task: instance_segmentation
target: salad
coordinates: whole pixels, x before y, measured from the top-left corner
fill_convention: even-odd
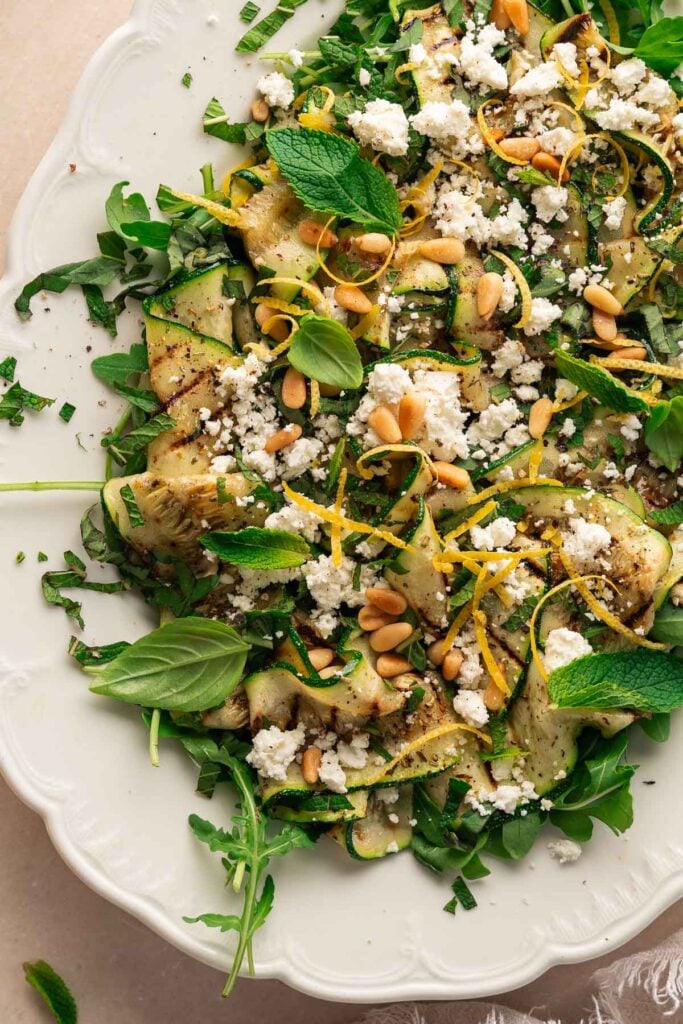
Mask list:
[[[516,0],[448,0],[415,9],[400,0],[351,0],[313,49],[270,52],[247,120],[235,124],[215,97],[204,113],[204,132],[245,148],[241,161],[219,180],[206,164],[198,192],[160,186],[156,221],[143,197],[120,182],[108,198],[99,256],[48,271],[26,285],[15,306],[24,320],[38,291],[82,287],[91,319],[115,338],[118,314],[141,300],[145,334],[129,351],[96,356],[91,370],[126,402],[120,420],[103,438],[105,481],[2,484],[1,490],[71,487],[101,492],[80,526],[88,558],[117,567],[118,582],[93,583],[79,554],[66,552],[67,568],[43,575],[43,595],[82,626],[77,590],[137,590],[159,612],[160,626],[136,642],[90,647],[72,636],[69,652],[90,675],[90,690],[141,709],[154,765],[166,740],[180,743],[199,768],[197,790],[209,797],[231,782],[240,807],[227,827],[220,796],[211,822],[192,815],[193,833],[223,858],[232,897],[216,895],[220,910],[190,919],[237,935],[230,990],[273,903],[272,859],[299,847],[323,853],[331,841],[365,862],[408,851],[452,887],[444,911],[476,907],[472,889],[501,859],[520,860],[553,824],[567,837],[546,843],[562,863],[577,859],[597,820],[619,834],[633,821],[627,744],[635,729],[664,741],[670,712],[683,704],[683,496],[683,226],[683,114],[679,113],[682,18],[663,18],[658,4],[622,5]],[[305,0],[283,0],[269,16],[247,2],[239,53],[259,51]],[[0,402],[0,416],[13,425],[51,403],[15,382],[16,359],[0,364],[9,386]]]

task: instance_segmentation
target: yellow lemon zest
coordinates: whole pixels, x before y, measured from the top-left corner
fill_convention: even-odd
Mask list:
[[[583,120],[578,111],[562,101],[553,101],[548,103],[548,107],[557,107],[569,113],[575,121],[575,125],[577,134],[585,137],[585,129]]]
[[[602,367],[613,370],[632,370],[676,380],[683,380],[683,368],[679,368],[668,366],[658,363],[639,360],[622,359],[617,356],[613,357],[604,357],[606,358],[591,357],[590,361]]]
[[[377,319],[379,315],[381,308],[378,304],[374,304],[371,310],[361,318],[356,326],[351,331],[351,337],[356,340],[364,336]]]
[[[487,100],[479,106],[476,116],[480,131],[485,141],[491,150],[500,158],[506,162],[514,165],[523,166],[527,165],[528,161],[513,157],[504,152],[498,144],[493,136],[492,131],[486,120],[485,113],[486,108],[492,104],[500,106],[502,102],[498,99],[495,98]]]
[[[444,538],[444,543],[448,543],[456,539],[460,536],[466,533],[495,510],[497,506],[496,501],[490,501],[476,511],[465,521],[456,528],[448,533]]]
[[[313,421],[318,414],[320,407],[320,387],[318,381],[311,379],[310,382],[310,417]]]
[[[383,444],[367,451],[357,459],[356,468],[359,475],[365,480],[371,480],[374,476],[372,470],[367,468],[366,462],[378,454],[393,453],[404,455],[413,456],[417,455],[422,457],[423,465],[431,471],[434,480],[437,480],[437,473],[429,456],[418,446],[414,444],[396,443],[398,444]]]
[[[534,481],[537,479],[544,452],[543,441],[541,437],[533,447],[530,454],[528,466],[528,475],[530,480]]]
[[[258,164],[257,158],[252,157],[236,165],[228,171],[223,180],[222,186],[222,190],[225,196],[228,197],[230,193],[233,175],[238,171],[248,169]]]
[[[555,403],[552,410],[553,415],[563,412],[581,403],[584,399],[588,397],[588,393],[584,391],[579,391],[575,397],[562,403]]]
[[[294,317],[302,316],[307,311],[293,304],[287,302],[274,296],[256,296],[251,298],[250,302],[253,304],[262,304],[277,311],[288,314]]]
[[[419,750],[427,744],[435,740],[458,731],[466,731],[474,734],[481,740],[490,745],[492,741],[486,734],[475,728],[462,723],[450,723],[439,726],[419,737],[407,745],[394,757],[382,766],[368,784],[373,785],[384,778],[409,755]]]
[[[609,0],[598,0],[598,4],[603,13],[608,30],[609,41],[616,46],[620,45],[620,29],[618,19],[615,11]]]
[[[553,478],[539,477],[534,480],[527,477],[521,479],[505,481],[495,484],[467,500],[467,505],[476,504],[485,501],[494,496],[514,489],[526,487],[533,484],[540,485],[556,486],[560,487],[565,486],[561,481]]]
[[[174,197],[190,204],[203,208],[221,223],[227,226],[236,227],[240,225],[240,218],[239,213],[216,202],[194,194],[181,191],[170,190]]]
[[[402,76],[404,73],[411,72],[418,69],[420,65],[414,62],[406,62],[398,67],[395,72],[395,78],[399,84],[405,84]]]
[[[387,256],[381,267],[374,274],[362,281],[356,281],[352,279],[343,279],[335,275],[322,260],[320,254],[320,243],[323,235],[317,244],[316,251],[321,263],[321,271],[327,275],[330,279],[341,285],[351,284],[357,287],[362,288],[376,281],[386,270],[389,266],[393,258],[396,247],[396,240],[392,238],[392,243]],[[326,228],[335,219],[334,217],[327,223]]]
[[[331,550],[333,563],[336,568],[340,568],[342,564],[343,553],[342,550],[342,533],[341,526],[337,523],[333,523],[331,533]],[[343,467],[340,472],[335,501],[334,506],[334,510],[337,515],[341,517],[348,470]]]
[[[528,283],[521,270],[514,261],[504,254],[496,250],[491,250],[491,254],[501,261],[511,273],[514,279],[521,296],[522,302],[522,311],[520,319],[513,327],[520,329],[526,326],[530,320],[532,308],[532,298]]]
[[[283,490],[285,495],[294,503],[317,516],[331,525],[338,525],[341,529],[373,536],[384,542],[400,549],[412,552],[416,550],[413,546],[383,529],[374,527],[366,523],[358,522],[317,503],[292,489],[287,483],[283,481]]]
[[[276,284],[293,286],[299,289],[309,296],[316,305],[325,301],[323,293],[317,285],[311,281],[305,281],[295,277],[276,276],[268,278],[264,281],[269,287]]]
[[[547,681],[548,676],[539,654],[535,626],[539,615],[546,602],[558,593],[574,585],[575,579],[566,579],[546,592],[540,599],[536,605],[529,621],[530,637],[530,645],[534,661],[543,678]],[[604,576],[596,574],[591,574],[578,577],[581,581],[586,582],[590,580],[601,580],[618,593],[618,588]]]

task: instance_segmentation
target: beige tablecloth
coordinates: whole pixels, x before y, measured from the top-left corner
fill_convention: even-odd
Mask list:
[[[323,1003],[290,991],[276,982],[240,982],[230,1004],[220,1002],[221,979],[217,973],[188,959],[132,919],[95,895],[67,870],[52,847],[40,819],[19,802],[0,781],[0,1022],[18,1024],[47,1020],[44,1011],[22,979],[21,962],[27,959],[46,958],[67,978],[77,996],[84,1024],[191,1024],[227,1020],[234,1024],[301,1024],[351,1022],[360,1015],[358,1006]],[[26,181],[54,135],[84,63],[97,46],[129,14],[129,0],[0,0],[0,236],[4,237],[14,207]],[[614,956],[585,965],[559,967],[525,988],[498,998],[498,1002],[540,1018],[559,1017],[564,1024],[576,1024],[588,1004],[588,981],[594,970],[614,960]],[[683,925],[683,903],[677,905],[619,953],[619,957],[654,945]],[[219,5],[239,0],[215,0]]]

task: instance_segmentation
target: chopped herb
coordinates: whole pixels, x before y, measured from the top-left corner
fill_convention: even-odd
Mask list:
[[[77,1006],[71,992],[65,982],[50,965],[42,959],[32,963],[24,962],[23,967],[26,982],[36,990],[48,1007],[57,1024],[77,1024],[78,1016]]]
[[[0,419],[7,419],[12,426],[18,426],[22,424],[24,419],[23,412],[29,410],[38,412],[54,404],[54,400],[40,396],[23,388],[17,380],[0,399]]]
[[[237,43],[236,52],[241,53],[255,53],[270,39],[274,36],[287,21],[292,18],[297,8],[303,5],[307,0],[279,0],[275,10],[255,24]]]
[[[72,418],[77,408],[72,404],[68,402],[65,402],[60,409],[58,414],[61,419],[68,423]]]
[[[9,356],[0,363],[0,376],[8,382],[13,383],[17,364],[16,357]]]
[[[43,552],[39,551],[37,555],[37,559],[39,563],[42,563],[47,561],[48,560],[48,556]]]
[[[145,520],[136,500],[134,493],[130,484],[127,484],[120,489],[120,495],[124,503],[128,516],[131,528],[138,528],[144,526]]]
[[[248,1],[241,10],[239,16],[241,21],[249,25],[257,17],[261,10],[259,6],[252,2],[252,0],[248,0]]]
[[[26,556],[24,551],[19,551],[16,555],[15,560],[17,564],[22,564],[25,559]]]
[[[185,88],[189,89],[192,85],[193,77],[190,72],[186,72],[181,79],[181,83]]]

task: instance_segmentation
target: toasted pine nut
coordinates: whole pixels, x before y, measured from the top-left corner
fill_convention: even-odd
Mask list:
[[[312,648],[307,652],[309,661],[315,670],[319,671],[328,667],[334,659],[335,655],[332,649],[324,648]]]
[[[393,678],[411,671],[412,667],[411,663],[405,657],[391,653],[380,654],[377,660],[377,671],[380,676],[385,679]]]
[[[383,653],[394,649],[410,637],[413,632],[413,628],[411,624],[406,622],[394,622],[378,629],[372,632],[369,640],[372,650],[378,653]]]
[[[392,589],[379,587],[370,587],[365,591],[365,595],[370,602],[382,611],[392,615],[403,615],[407,608],[407,600],[403,595]]]
[[[496,712],[500,710],[504,703],[504,697],[503,693],[496,684],[491,678],[484,693],[484,701],[486,708],[490,711]]]
[[[441,670],[444,677],[447,681],[452,681],[458,676],[464,660],[464,657],[461,650],[457,648],[452,648],[446,655],[441,666]]]
[[[488,320],[492,315],[498,306],[502,296],[504,287],[504,281],[502,276],[495,272],[489,272],[482,275],[479,280],[477,286],[477,309],[479,314],[484,320]]]
[[[449,265],[456,264],[462,261],[465,255],[465,245],[459,238],[451,237],[429,239],[419,246],[418,253],[424,257],[440,264]]]
[[[298,226],[298,233],[301,240],[304,244],[315,246],[325,249],[331,248],[338,243],[338,237],[328,228],[316,221],[311,219],[305,219],[300,222]]]
[[[463,490],[471,483],[469,474],[466,470],[443,461],[437,461],[433,463],[433,467],[437,474],[437,478],[439,482],[455,489]]]
[[[504,30],[510,27],[511,23],[510,19],[504,8],[503,0],[493,0],[489,16],[489,20],[497,26],[500,30]]]
[[[367,632],[373,632],[378,629],[395,621],[395,615],[383,611],[377,606],[371,603],[362,607],[359,611],[357,618],[360,628]]]
[[[430,662],[437,667],[443,664],[444,658],[444,644],[442,640],[436,640],[428,647],[427,654]]]
[[[593,308],[592,315],[592,323],[595,333],[599,339],[607,341],[613,341],[617,336],[617,325],[614,316],[597,308]]]
[[[616,358],[630,360],[645,360],[647,356],[647,351],[644,346],[636,346],[624,347],[617,349],[614,354]]]
[[[271,114],[271,110],[264,98],[256,98],[251,105],[251,115],[253,120],[260,123],[266,122],[269,118]]]
[[[509,138],[503,138],[499,143],[501,150],[508,156],[520,160],[531,161],[541,149],[540,144],[536,139],[524,137],[511,137]]]
[[[549,175],[558,181],[561,168],[561,163],[553,155],[543,152],[538,152],[531,160],[532,166],[536,169]],[[565,182],[569,180],[569,172],[565,169],[561,180]]]
[[[322,759],[322,751],[317,746],[310,746],[303,753],[301,764],[302,775],[306,784],[313,785],[318,782],[319,776],[319,771]]]
[[[336,286],[334,293],[335,301],[343,308],[359,315],[365,315],[371,311],[373,307],[372,301],[369,298],[362,290],[354,285],[346,284]]]
[[[610,314],[613,316],[617,316],[623,313],[623,308],[621,304],[611,292],[601,285],[593,284],[589,284],[584,288],[583,297],[587,303],[604,313]]]
[[[372,232],[355,237],[354,242],[356,248],[360,251],[368,254],[377,255],[386,255],[392,247],[392,240],[385,234]]]
[[[503,4],[503,8],[513,26],[520,35],[526,35],[529,30],[529,12],[526,0],[502,0]]]
[[[552,400],[546,397],[541,397],[533,403],[530,410],[528,427],[531,437],[535,439],[541,438],[548,428],[552,419],[553,409],[553,404]]]
[[[276,316],[278,311],[264,303],[259,303],[255,308],[254,313],[255,319],[258,325],[263,329],[264,325],[273,317]],[[270,326],[267,333],[270,337],[279,342],[285,341],[289,335],[289,329],[286,322],[282,320],[278,320]]]
[[[272,454],[285,448],[301,437],[302,433],[302,427],[298,424],[290,424],[289,426],[279,431],[270,437],[266,442],[264,449],[268,454]]]
[[[399,404],[398,415],[398,421],[403,440],[411,440],[418,435],[424,423],[426,408],[426,401],[424,397],[415,393],[410,393],[403,396]]]
[[[290,409],[299,409],[305,404],[307,396],[306,383],[306,379],[302,373],[293,367],[289,367],[283,378],[281,390],[281,396],[283,404]]]
[[[391,411],[387,406],[380,405],[373,410],[368,417],[368,424],[377,434],[383,442],[391,444],[397,444],[401,442],[402,436],[398,421]]]
[[[321,679],[328,679],[340,673],[345,666],[340,663],[336,663],[338,664],[333,664],[319,671],[319,675]]]

